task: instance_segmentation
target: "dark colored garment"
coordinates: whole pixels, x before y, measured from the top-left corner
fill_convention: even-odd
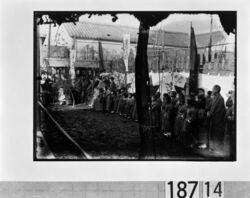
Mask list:
[[[109,112],[111,110],[112,96],[109,92],[106,96],[106,101],[105,110]]]
[[[110,85],[110,90],[113,91],[111,92],[116,91],[116,86],[115,82],[111,82]]]
[[[200,109],[200,108],[205,109],[206,107],[206,98],[202,96],[199,96],[198,99],[197,103],[196,101],[197,105],[197,108]]]
[[[104,98],[104,94],[102,93],[100,93],[98,97],[95,99],[93,108],[97,111],[103,111],[103,108],[104,104],[103,106]]]
[[[118,112],[118,107],[121,96],[122,97],[119,93],[119,95],[114,96],[114,101],[113,110],[114,112]]]
[[[119,101],[118,106],[117,112],[122,115],[126,114],[125,113],[125,107],[127,99],[128,98],[121,97]]]
[[[77,104],[81,102],[82,86],[82,79],[83,78],[79,77],[77,78],[76,79],[74,85],[73,92],[75,100],[75,104]]]
[[[109,103],[109,111],[112,112],[114,108],[114,106],[116,95],[110,94]]]
[[[134,98],[133,103],[133,105],[131,113],[132,113],[132,119],[137,120],[138,120],[137,109],[136,101]]]
[[[131,111],[131,109],[133,105],[133,99],[129,98],[126,100],[125,107],[124,106],[125,110],[124,108],[124,114],[129,117],[131,117],[130,113]]]
[[[187,110],[186,117],[184,121],[182,132],[183,133],[179,135],[179,140],[186,145],[189,145],[197,141],[194,134],[196,133],[196,129],[197,115],[197,110],[193,107],[188,107]]]
[[[229,97],[226,102],[226,107],[230,108],[233,104],[232,98],[230,97]]]
[[[161,105],[162,103],[160,98],[155,100],[152,103],[152,125],[156,127],[158,129],[160,129],[161,123]]]
[[[211,108],[209,111],[210,116],[210,120],[209,133],[210,143],[214,143],[216,145],[214,146],[219,145],[223,146],[224,141],[225,123],[225,115],[226,111],[223,98],[219,93],[218,95],[214,97],[212,103]]]
[[[172,129],[173,127],[171,125],[174,119],[174,109],[172,104],[171,103],[169,104],[163,103],[162,108],[162,122],[161,129],[164,133],[165,132],[173,133]]]
[[[200,143],[206,143],[207,135],[208,132],[205,127],[206,111],[206,98],[203,96],[198,96],[198,101],[196,102],[197,116],[196,124],[195,129],[196,129],[193,134],[194,134],[194,138]]]
[[[207,142],[208,130],[206,116],[206,112],[205,108],[199,108],[197,111],[197,115],[196,130],[194,136],[195,134],[195,137],[199,143],[204,143],[206,144]]]
[[[50,79],[46,79],[44,84],[41,84],[41,93],[42,101],[45,106],[49,105],[53,100],[51,96],[53,90],[52,89],[52,81]]]
[[[171,126],[172,130],[174,127],[174,134],[177,139],[181,139],[180,138],[185,131],[183,130],[185,130],[184,123],[186,117],[187,109],[186,105],[182,104],[184,105],[180,105],[179,104],[177,113],[176,117],[175,122],[171,121]]]
[[[88,88],[90,84],[90,83],[89,79],[86,78],[82,83],[82,87],[81,98],[81,102],[87,102],[88,96]]]
[[[230,156],[234,155],[234,151],[236,142],[235,131],[235,117],[234,113],[235,109],[233,104],[231,107],[227,109],[225,119],[226,120],[225,135],[226,138],[224,138],[230,141],[226,142],[229,144],[227,145],[226,145],[228,149],[229,153]]]
[[[206,101],[205,108],[206,112],[210,110],[211,108],[212,102],[212,98],[209,96],[206,97]]]

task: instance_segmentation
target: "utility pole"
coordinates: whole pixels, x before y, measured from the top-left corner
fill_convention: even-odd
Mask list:
[[[48,44],[47,57],[48,65],[46,65],[47,69],[46,67],[46,74],[47,76],[46,77],[48,78],[48,66],[50,66],[50,62],[49,59],[50,61],[50,56],[51,42],[51,23],[49,24],[48,37]]]

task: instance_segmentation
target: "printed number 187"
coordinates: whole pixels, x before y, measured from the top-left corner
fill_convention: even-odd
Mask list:
[[[169,186],[166,186],[166,198],[168,198],[170,194],[170,198],[199,198],[199,190],[198,183],[197,181],[193,181],[183,182],[185,181],[175,182],[171,181],[166,184]]]

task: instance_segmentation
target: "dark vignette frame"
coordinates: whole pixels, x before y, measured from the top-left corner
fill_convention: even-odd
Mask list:
[[[233,162],[237,161],[237,46],[237,24],[238,26],[237,19],[237,10],[224,11],[220,10],[216,11],[203,10],[197,11],[166,11],[168,10],[162,11],[40,11],[36,10],[38,11],[33,11],[33,161],[46,161],[44,162],[51,161],[79,161],[83,162],[100,161],[128,161],[132,162],[137,161],[135,162],[156,161],[154,162],[161,161],[184,161],[205,162],[209,161],[214,162]],[[62,14],[73,13],[75,12],[81,13],[82,15],[87,14],[142,14],[142,15],[155,13],[160,14],[166,13],[175,14],[173,13],[182,14],[207,14],[230,13],[234,13],[236,18],[235,25],[235,68],[234,76],[235,96],[235,104],[234,109],[235,113],[233,138],[234,140],[233,155],[228,158],[218,158],[196,159],[182,159],[184,158],[176,159],[170,159],[166,160],[160,159],[145,159],[141,160],[137,159],[136,160],[120,159],[93,159],[89,160],[79,159],[37,159],[36,154],[37,143],[36,138],[37,125],[38,118],[37,104],[38,100],[37,93],[38,95],[39,86],[37,82],[40,80],[40,73],[36,66],[39,61],[37,55],[38,55],[37,50],[37,22],[36,24],[37,15],[44,14],[42,15],[51,14]]]

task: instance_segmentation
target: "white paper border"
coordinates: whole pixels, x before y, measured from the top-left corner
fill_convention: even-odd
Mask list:
[[[22,1],[16,0],[9,0],[0,3],[0,15],[1,19],[0,32],[0,89],[0,172],[0,180],[5,181],[148,181],[181,180],[210,180],[235,181],[250,180],[250,129],[248,120],[250,111],[249,104],[250,95],[249,60],[250,55],[249,50],[249,3],[243,0],[233,1],[219,0],[201,1],[197,0],[153,1],[136,1],[132,0],[126,1],[114,1],[73,0],[69,1],[61,0],[37,0],[33,1],[29,0]],[[191,10],[237,10],[237,37],[238,41],[237,56],[237,74],[238,72],[237,82],[237,162],[172,162],[168,161],[156,162],[106,162],[34,162],[33,159],[33,11],[38,11],[57,10],[133,10],[150,10],[154,11],[159,10]]]

